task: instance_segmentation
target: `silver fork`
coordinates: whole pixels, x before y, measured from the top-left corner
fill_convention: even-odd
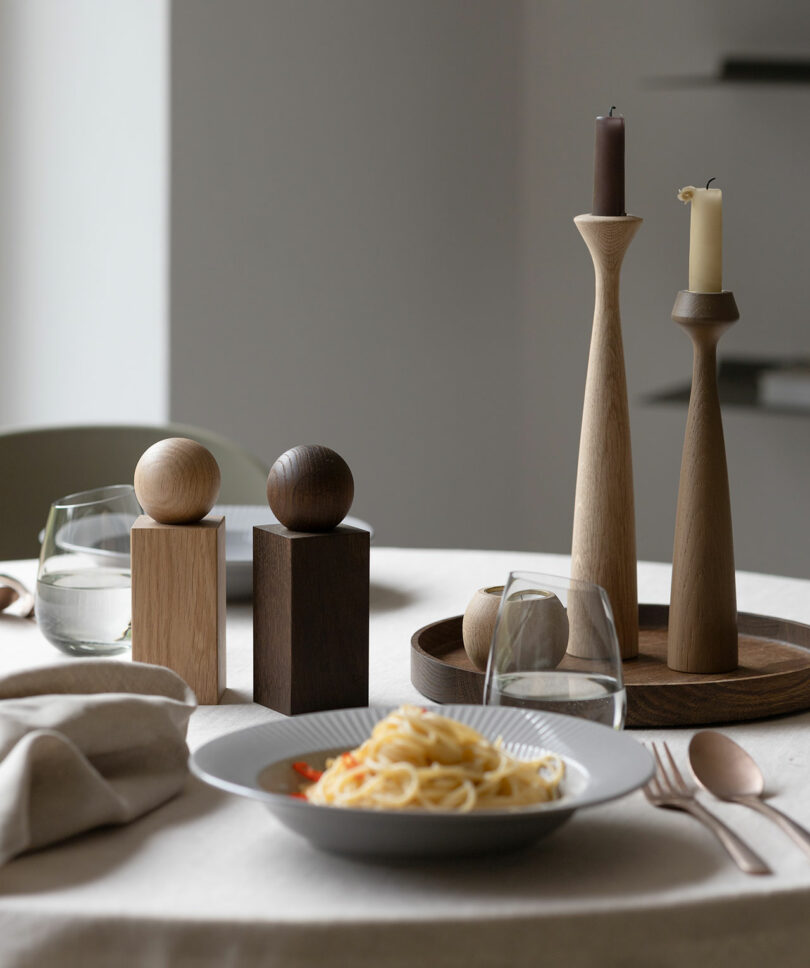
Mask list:
[[[650,744],[656,763],[656,774],[643,789],[645,795],[653,806],[682,810],[689,813],[701,821],[712,831],[741,870],[750,874],[769,874],[773,871],[749,846],[718,818],[698,801],[684,780],[666,743],[662,743],[669,765],[669,772],[655,743]]]

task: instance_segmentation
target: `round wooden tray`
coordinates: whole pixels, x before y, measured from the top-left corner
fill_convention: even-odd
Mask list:
[[[639,657],[622,663],[627,695],[627,727],[691,726],[743,721],[810,709],[810,625],[749,613],[738,613],[739,667],[731,673],[701,675],[675,672],[666,666],[667,605],[640,604]],[[425,697],[440,703],[482,703],[484,676],[467,658],[462,641],[462,615],[428,624],[413,634],[411,642],[411,682]]]

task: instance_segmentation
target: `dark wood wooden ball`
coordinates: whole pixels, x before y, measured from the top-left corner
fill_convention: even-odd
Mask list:
[[[167,438],[156,443],[147,449],[141,457],[135,469],[134,482],[136,497],[146,513],[157,522],[168,524],[186,524],[198,521],[208,513],[216,501],[220,488],[220,471],[216,460],[206,447],[190,438]]]
[[[271,509],[281,524],[291,531],[304,532],[326,532],[338,526],[350,509],[354,494],[353,474],[344,459],[330,448],[319,445],[301,445],[290,449],[280,456],[270,469],[267,485],[267,497]]]

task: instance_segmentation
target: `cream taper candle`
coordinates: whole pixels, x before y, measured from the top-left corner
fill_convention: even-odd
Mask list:
[[[689,292],[722,292],[722,190],[709,188],[710,180],[705,188],[685,187],[678,192],[678,199],[691,204],[690,240],[689,263]]]

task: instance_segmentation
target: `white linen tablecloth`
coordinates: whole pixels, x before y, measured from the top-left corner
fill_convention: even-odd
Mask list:
[[[739,872],[710,834],[690,816],[651,808],[640,793],[581,813],[533,849],[501,857],[392,864],[345,859],[319,852],[281,826],[257,803],[221,793],[190,777],[184,795],[125,827],[102,830],[17,859],[0,870],[0,966],[169,966],[347,966],[515,966],[718,966],[806,966],[810,961],[810,860],[767,819],[743,807],[704,801],[745,836],[774,868],[775,876],[753,877]],[[380,704],[422,699],[410,683],[410,636],[420,625],[462,612],[476,587],[501,583],[512,568],[567,574],[568,559],[559,555],[431,550],[372,549],[371,640],[371,700]],[[763,766],[774,804],[810,827],[810,713],[726,728]],[[188,740],[192,748],[226,731],[273,719],[279,714],[251,703],[251,609],[240,605],[228,610],[228,688],[221,706],[199,708],[191,717]],[[810,622],[810,581],[739,573],[739,609]],[[55,661],[60,657],[32,624],[0,616],[0,673]],[[667,602],[669,594],[669,565],[639,564],[640,601]],[[683,766],[691,730],[632,731],[637,740],[667,739]],[[33,583],[34,563],[3,563],[0,569]]]

